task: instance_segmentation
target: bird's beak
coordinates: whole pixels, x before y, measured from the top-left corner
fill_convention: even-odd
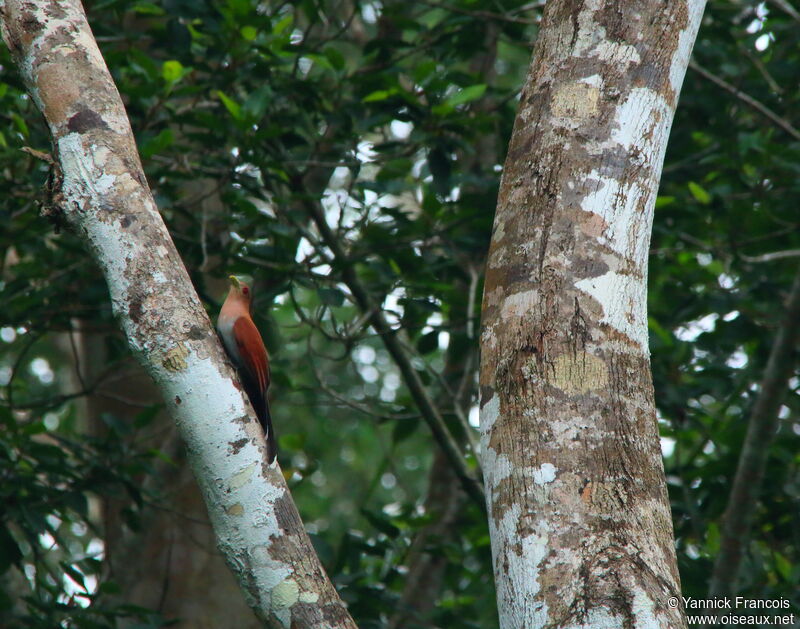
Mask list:
[[[235,276],[231,275],[229,279],[231,286],[237,290],[239,290],[241,286],[240,283],[239,279]]]

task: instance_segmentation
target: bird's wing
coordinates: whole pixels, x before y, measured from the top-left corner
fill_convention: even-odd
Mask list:
[[[270,383],[269,364],[266,350],[260,334],[252,320],[248,317],[241,316],[234,322],[233,333],[243,366],[259,387],[262,393],[266,391]]]

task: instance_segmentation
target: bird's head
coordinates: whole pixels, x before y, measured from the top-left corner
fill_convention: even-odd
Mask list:
[[[248,304],[250,304],[252,297],[252,291],[248,285],[235,276],[231,275],[229,278],[230,285],[229,298],[234,297],[242,300]]]

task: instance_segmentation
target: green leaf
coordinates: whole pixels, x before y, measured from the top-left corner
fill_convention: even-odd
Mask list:
[[[157,416],[160,411],[165,407],[161,403],[157,404],[153,404],[135,415],[134,426],[137,428],[141,428],[150,425]]]
[[[709,523],[706,538],[706,544],[708,552],[713,556],[719,551],[720,545],[720,533],[719,528],[716,523]]]
[[[362,102],[375,102],[385,100],[394,95],[398,93],[398,88],[393,88],[388,90],[380,90],[372,92],[362,99]]]
[[[447,195],[450,191],[451,186],[450,182],[452,169],[451,161],[445,150],[438,146],[429,152],[428,159],[428,165],[430,172],[433,177],[433,186],[435,191],[439,194],[443,196]]]
[[[711,201],[711,195],[703,188],[698,184],[692,181],[691,180],[688,184],[689,190],[693,197],[700,203],[704,205],[708,205]]]
[[[172,466],[178,466],[177,462],[173,459],[167,454],[161,450],[153,448],[147,451],[148,454]]]
[[[445,99],[441,104],[433,106],[431,110],[434,114],[441,115],[450,113],[458,106],[471,102],[483,96],[487,88],[487,84],[477,84],[463,89]]]
[[[334,48],[330,46],[324,50],[324,53],[331,65],[335,70],[340,71],[345,68],[345,59],[341,52]]]
[[[453,107],[471,102],[483,96],[487,88],[487,84],[477,84],[463,89],[445,100],[445,104]]]
[[[165,15],[164,9],[151,2],[138,2],[132,7],[132,11],[139,14],[148,15]]]
[[[242,113],[240,105],[231,99],[225,94],[220,89],[215,92],[234,119],[239,120],[243,119]]]
[[[302,451],[306,441],[305,435],[298,433],[289,433],[287,434],[279,435],[278,440],[280,449],[292,451]]]
[[[671,196],[658,196],[655,203],[655,208],[659,208],[668,206],[674,203],[677,197]]]
[[[279,36],[283,34],[285,30],[291,26],[293,22],[293,14],[288,14],[274,25],[272,31],[273,35]]]
[[[163,62],[161,72],[162,78],[168,83],[173,84],[180,80],[185,75],[185,70],[182,64],[176,60],[168,60]]]
[[[111,413],[103,412],[100,416],[101,420],[112,430],[120,434],[129,434],[131,431],[131,426],[125,421],[119,418],[118,416]]]
[[[174,142],[174,132],[170,129],[163,129],[158,135],[149,138],[143,141],[140,146],[140,151],[143,159],[147,160],[154,155],[164,153]]]
[[[11,117],[15,125],[20,133],[27,139],[30,135],[29,129],[24,119],[16,113],[12,113]]]
[[[260,120],[266,112],[273,98],[273,93],[271,88],[268,84],[264,84],[250,94],[244,103],[243,108],[244,112],[254,120]]]
[[[412,73],[415,82],[421,83],[435,72],[436,68],[436,62],[433,60],[426,60],[417,64]]]
[[[327,56],[324,55],[312,54],[311,53],[305,56],[319,66],[327,70],[334,71],[334,69],[329,60]]]
[[[249,41],[253,41],[257,36],[258,32],[256,28],[252,26],[248,25],[244,26],[240,29],[240,33],[245,40]]]
[[[27,435],[34,435],[43,433],[47,432],[47,428],[43,421],[34,421],[24,427],[22,432]]]
[[[369,511],[366,509],[361,509],[362,514],[372,525],[376,529],[391,538],[399,536],[400,530],[381,514],[377,514]]]
[[[246,16],[250,12],[251,8],[251,2],[248,0],[227,0],[227,4],[232,13],[237,16]]]
[[[775,553],[774,557],[776,569],[781,576],[788,581],[791,579],[792,571],[792,566],[785,556],[779,553]]]
[[[673,339],[672,334],[668,331],[653,317],[648,317],[648,325],[649,331],[657,335],[663,344],[668,347],[673,345]]]

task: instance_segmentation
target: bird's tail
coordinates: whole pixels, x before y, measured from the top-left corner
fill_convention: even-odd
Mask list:
[[[267,449],[267,455],[268,463],[272,464],[277,455],[277,440],[274,432],[269,405],[269,402],[265,394],[263,405],[258,409],[257,415],[265,434]]]

